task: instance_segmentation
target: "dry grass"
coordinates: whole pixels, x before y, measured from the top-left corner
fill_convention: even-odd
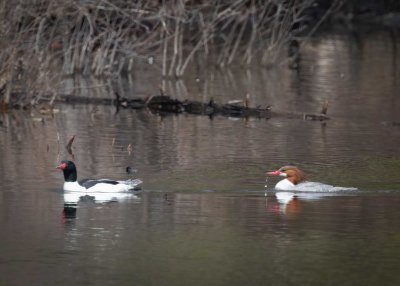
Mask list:
[[[313,4],[312,0],[290,0],[286,1],[264,0],[233,0],[229,1],[181,0],[168,1],[88,0],[84,1],[44,0],[20,0],[10,1],[0,0],[0,97],[0,101],[6,104],[11,103],[13,94],[18,94],[17,101],[33,104],[39,100],[42,94],[51,94],[55,84],[62,76],[78,74],[101,76],[112,76],[131,71],[138,60],[154,60],[164,77],[181,77],[195,56],[202,56],[211,60],[223,68],[235,62],[250,66],[255,60],[265,65],[272,65],[277,61],[289,42],[294,39],[299,40],[299,32],[307,22],[307,13]]]

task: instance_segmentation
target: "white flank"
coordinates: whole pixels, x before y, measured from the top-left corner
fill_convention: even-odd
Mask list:
[[[91,193],[95,192],[104,193],[111,193],[128,192],[132,190],[132,189],[143,182],[139,179],[129,179],[131,180],[122,181],[118,181],[118,184],[101,183],[101,182],[96,184],[88,189],[82,186],[77,182],[65,182],[63,188],[64,191],[69,192]]]

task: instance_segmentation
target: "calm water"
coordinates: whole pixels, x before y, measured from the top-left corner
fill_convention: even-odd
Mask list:
[[[298,118],[276,117],[269,120],[198,117],[186,115],[159,117],[147,111],[121,110],[118,114],[113,107],[77,105],[60,105],[54,117],[41,115],[36,112],[14,111],[0,117],[0,285],[398,285],[400,258],[400,135],[399,60],[397,55],[400,50],[396,34],[381,32],[364,35],[362,39],[343,35],[331,35],[312,40],[303,49],[300,70],[288,70],[285,66],[272,70],[215,70],[203,73],[201,68],[182,82],[165,84],[168,91],[180,98],[207,100],[212,96],[218,103],[250,93],[253,105],[272,105],[276,111],[297,113],[318,111],[325,100],[330,100],[328,114],[333,118],[325,123],[305,121]],[[76,218],[66,218],[62,215],[64,200],[62,175],[54,167],[64,158],[75,160],[79,177],[129,178],[124,169],[129,165],[138,170],[134,175],[144,181],[142,194],[113,200],[93,201],[89,199],[79,202]],[[305,194],[284,202],[272,189],[277,179],[269,178],[266,197],[264,172],[290,162],[297,164],[308,173],[311,180],[340,186],[357,187],[357,192]],[[122,83],[120,92],[125,96],[154,94],[159,86],[152,66]],[[71,156],[64,147],[71,135],[76,135]],[[66,91],[74,82],[65,82]]]

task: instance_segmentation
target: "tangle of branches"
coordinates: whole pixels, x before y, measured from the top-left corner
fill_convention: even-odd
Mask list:
[[[198,0],[135,0],[76,0],[72,1],[56,0],[20,0],[10,1],[0,0],[0,98],[4,102],[8,103],[11,95],[16,89],[25,87],[21,94],[29,98],[33,98],[32,92],[44,92],[50,88],[47,84],[59,76],[77,74],[101,76],[108,76],[131,71],[135,66],[135,62],[152,57],[159,66],[164,77],[181,77],[196,54],[211,59],[213,63],[222,67],[227,66],[235,62],[249,66],[256,61],[265,65],[273,64],[290,41],[301,40],[300,34],[307,26],[314,2],[313,0],[218,0],[214,1]],[[18,85],[17,81],[23,81],[24,85]]]

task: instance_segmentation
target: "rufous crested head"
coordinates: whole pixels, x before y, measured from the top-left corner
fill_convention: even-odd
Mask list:
[[[284,166],[277,170],[272,172],[267,172],[267,175],[283,176],[285,177],[295,185],[306,180],[305,173],[295,166],[291,165],[287,165],[289,166]]]

